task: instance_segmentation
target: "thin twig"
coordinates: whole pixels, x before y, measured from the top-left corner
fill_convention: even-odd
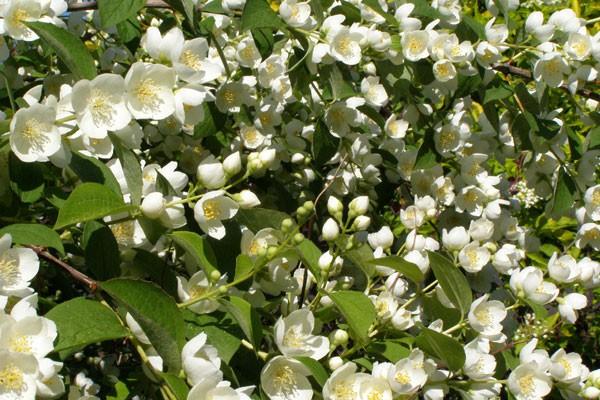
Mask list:
[[[68,264],[54,256],[41,246],[28,246],[41,257],[57,265],[62,268],[77,281],[85,285],[92,294],[97,290],[98,286],[97,282],[95,280],[84,274]]]
[[[84,2],[77,2],[69,4],[68,11],[74,12],[75,11],[79,11],[92,10],[97,9],[97,1],[88,1]],[[171,6],[164,1],[160,0],[147,0],[145,7],[150,8],[171,8]],[[129,1],[127,0],[121,0],[124,1]]]
[[[518,76],[523,78],[527,81],[533,80],[532,74],[529,70],[507,64],[496,64],[492,66],[493,69],[506,75],[513,75]],[[600,102],[600,92],[596,92],[588,89],[578,89],[576,93],[581,96],[595,100]],[[564,90],[569,93],[571,93],[567,86],[559,86]]]

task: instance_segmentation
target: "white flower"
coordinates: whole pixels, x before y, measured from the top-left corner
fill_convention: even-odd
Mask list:
[[[389,384],[387,380],[387,376],[383,377],[366,377],[360,380],[358,392],[359,396],[356,400],[371,400],[375,399],[380,400],[392,400],[393,396],[392,391]]]
[[[389,320],[392,318],[398,308],[398,303],[394,297],[389,291],[384,291],[375,297],[375,295],[369,296],[374,305],[378,318],[384,321]]]
[[[160,192],[153,192],[145,196],[141,204],[141,210],[144,215],[145,216],[151,219],[155,219],[159,218],[164,211],[166,203],[163,194]]]
[[[370,76],[365,78],[361,82],[361,92],[366,99],[367,103],[375,107],[383,107],[388,101],[388,96],[383,85],[379,83],[380,79],[377,77]]]
[[[387,249],[391,247],[394,240],[394,236],[389,226],[383,226],[379,231],[375,232],[369,234],[367,238],[369,244],[374,250],[378,248]]]
[[[448,82],[456,77],[457,73],[456,69],[454,65],[451,61],[442,59],[435,62],[433,66],[433,73],[436,79],[441,82]]]
[[[396,115],[392,114],[386,121],[385,126],[385,131],[391,138],[396,139],[400,139],[404,138],[409,127],[409,122],[403,119],[398,119]]]
[[[424,30],[416,30],[414,31],[404,32],[401,39],[402,51],[405,58],[414,62],[425,58],[429,56],[428,46],[429,44],[429,33]]]
[[[241,66],[248,68],[257,68],[261,61],[261,56],[256,46],[252,37],[246,37],[239,42],[236,49],[236,58]]]
[[[33,162],[48,161],[49,157],[57,153],[61,148],[61,136],[55,123],[56,115],[56,108],[52,106],[36,103],[27,108],[23,108],[18,110],[13,117],[10,124],[10,143],[11,149],[20,160],[26,162]]]
[[[533,74],[536,81],[541,81],[552,87],[558,87],[563,84],[565,77],[570,71],[570,67],[560,53],[556,52],[551,52],[547,53],[544,53],[535,63]]]
[[[588,57],[592,50],[592,43],[591,39],[589,35],[574,32],[569,35],[569,37],[565,45],[565,50],[573,59],[581,61]]]
[[[237,201],[241,208],[246,209],[255,207],[260,205],[261,203],[259,199],[256,194],[249,190],[245,189],[238,193],[233,195],[234,200]]]
[[[210,236],[216,239],[222,239],[226,233],[225,227],[221,221],[232,218],[236,215],[240,205],[225,195],[223,189],[206,193],[194,206],[194,216],[201,229]]]
[[[309,22],[311,15],[311,8],[309,2],[299,2],[296,0],[284,0],[279,7],[279,14],[284,20],[287,24],[293,27],[300,28],[304,26]]]
[[[78,81],[73,87],[71,95],[71,100],[73,108],[77,116],[78,125],[83,132],[93,138],[102,138],[106,137],[108,131],[116,131],[125,128],[131,120],[131,115],[128,110],[124,100],[125,86],[125,81],[121,76],[114,74],[103,74],[98,76],[91,81],[85,80]]]
[[[0,295],[24,297],[32,292],[29,286],[32,279],[37,275],[39,268],[39,259],[33,250],[26,248],[11,248],[12,237],[8,234],[4,234],[0,239]]]
[[[400,219],[403,225],[409,229],[416,229],[424,223],[425,219],[425,213],[420,209],[413,205],[406,208],[400,211]]]
[[[178,290],[178,296],[181,302],[189,301],[197,298],[216,288],[211,286],[209,281],[204,271],[200,270],[190,277],[189,281],[185,278],[181,276],[177,276]],[[190,310],[199,314],[207,314],[213,312],[219,307],[219,303],[213,299],[206,299],[197,302],[189,307]]]
[[[323,387],[323,400],[348,400],[358,398],[360,380],[369,375],[356,373],[357,366],[352,362],[346,362],[344,365],[334,370]]]
[[[549,372],[554,379],[561,382],[569,384],[574,383],[586,378],[589,372],[588,368],[582,364],[582,359],[580,355],[576,353],[566,353],[564,349],[559,349],[551,356],[552,365]]]
[[[596,185],[588,188],[585,192],[584,199],[585,205],[585,209],[588,216],[594,221],[600,221],[600,185]]]
[[[250,395],[253,387],[234,389],[230,387],[230,382],[221,380],[223,379],[217,374],[213,374],[207,376],[200,380],[197,384],[193,386],[188,395],[186,400],[250,400],[249,393]]]
[[[29,354],[35,356],[36,359],[41,360],[53,350],[53,343],[57,336],[57,331],[56,326],[53,321],[39,316],[28,316],[18,320],[9,318],[0,325],[0,349],[6,349],[14,353]]]
[[[494,375],[496,367],[496,360],[494,356],[489,354],[490,348],[488,339],[476,338],[465,346],[465,353],[466,357],[463,369],[465,373],[470,379],[476,380],[485,380],[490,378]]]
[[[507,316],[506,308],[502,302],[495,300],[488,301],[489,294],[486,294],[473,301],[468,314],[468,320],[469,324],[472,328],[483,336],[489,338],[494,338],[501,334],[503,329],[502,322]]]
[[[0,400],[34,400],[36,397],[36,382],[38,378],[38,364],[34,356],[11,352],[4,350],[0,350]]]
[[[395,394],[406,395],[411,395],[415,393],[423,387],[427,381],[428,375],[425,369],[425,358],[423,352],[418,349],[414,349],[407,358],[402,359],[395,364],[393,369],[389,370],[388,380]]]
[[[125,82],[127,91],[127,104],[130,111],[134,118],[139,119],[148,119],[161,120],[167,118],[175,112],[175,100],[173,89],[175,85],[176,77],[174,70],[166,66],[158,64],[145,64],[141,62],[136,62],[130,68],[125,78]]]
[[[444,228],[442,231],[442,242],[445,248],[449,250],[460,250],[469,243],[470,239],[469,234],[465,228],[461,226],[457,226],[448,231]]]
[[[587,246],[591,247],[595,250],[600,250],[600,225],[593,223],[585,223],[581,225],[577,233],[576,238],[575,245],[581,249]]]
[[[227,181],[226,174],[222,163],[217,160],[213,155],[208,155],[198,166],[196,175],[199,183],[201,183],[206,189],[217,189],[223,187]]]
[[[551,378],[542,370],[541,370],[536,362],[532,361],[532,362],[520,365],[512,371],[508,378],[508,387],[510,391],[517,400],[530,400],[541,399],[550,393],[552,386]]]
[[[221,112],[239,112],[242,105],[252,103],[252,99],[250,96],[250,87],[240,82],[229,82],[220,87],[216,94],[215,104]]]
[[[560,315],[566,320],[571,323],[575,323],[578,317],[577,310],[581,310],[587,306],[587,299],[584,295],[577,293],[570,293],[562,298],[558,298],[559,307],[558,307]]]
[[[199,37],[185,42],[177,58],[173,60],[173,65],[180,79],[191,83],[202,84],[213,81],[223,74],[223,66],[212,61],[208,58],[209,48],[208,43],[205,38]]]
[[[146,31],[146,32],[142,38],[140,44],[145,51],[155,60],[162,63],[167,62],[175,62],[181,52],[184,42],[184,38],[183,33],[179,27],[175,27],[171,29],[163,36],[157,27],[151,26]]]
[[[318,360],[326,356],[329,350],[329,341],[327,337],[314,335],[311,333],[314,329],[314,316],[310,310],[304,308],[290,313],[287,317],[279,319],[276,323],[274,329],[275,342],[283,355],[287,357],[302,356],[306,356]]]
[[[579,278],[580,270],[578,263],[573,257],[568,254],[558,257],[558,255],[555,251],[548,262],[548,272],[550,277],[561,283],[568,283],[573,282]]]
[[[525,27],[526,31],[530,33],[534,36],[541,42],[545,42],[549,40],[554,33],[554,26],[550,24],[543,24],[544,14],[540,11],[535,11],[530,13],[526,20]]]
[[[523,296],[538,304],[546,304],[552,301],[558,296],[559,292],[558,288],[552,283],[543,280],[543,272],[539,269],[532,266],[528,266],[521,270],[512,273],[510,280],[510,286],[513,292],[519,296]]]
[[[226,174],[230,176],[233,176],[240,172],[242,167],[242,164],[240,152],[235,152],[227,156],[223,161],[223,168]]]
[[[156,185],[158,174],[162,175],[169,183],[174,190],[178,193],[188,184],[188,176],[184,173],[177,170],[178,162],[172,161],[162,167],[157,164],[150,164],[145,166],[142,171],[143,187],[143,194],[146,195],[156,191]]]
[[[417,30],[421,28],[421,20],[417,18],[409,17],[414,9],[415,5],[412,3],[406,3],[401,5],[397,8],[394,16],[399,23],[400,27],[402,31],[412,31]]]
[[[201,332],[185,344],[182,350],[182,365],[188,381],[192,386],[195,385],[203,379],[212,375],[223,377],[220,368],[221,362],[216,348],[206,343],[207,339],[207,335],[203,332]]]
[[[255,126],[251,125],[250,126],[242,125],[240,128],[240,136],[243,141],[244,147],[254,150],[261,146],[266,141],[267,137],[260,132]]]
[[[576,14],[573,10],[569,8],[565,8],[555,12],[549,17],[548,23],[552,25],[558,29],[568,33],[577,32],[581,25],[580,19],[578,18]]]
[[[485,265],[487,265],[490,260],[491,256],[489,251],[485,246],[480,246],[478,241],[473,241],[467,245],[462,248],[459,253],[459,262],[462,267],[468,272],[472,273],[476,273],[482,270]]]
[[[307,378],[311,373],[300,361],[282,356],[276,356],[265,365],[261,372],[261,386],[264,391],[271,400],[310,400],[313,396],[312,386]]]
[[[492,264],[497,271],[503,274],[511,274],[513,270],[517,269],[519,266],[519,261],[523,259],[525,255],[523,250],[517,248],[515,245],[507,243],[502,246],[494,255],[492,260]]]
[[[345,26],[340,26],[335,29],[335,33],[332,35],[328,35],[328,39],[330,46],[330,53],[332,57],[341,62],[348,65],[356,65],[362,60],[362,54],[361,47],[359,43],[363,38],[362,34],[356,30]]]
[[[493,236],[494,232],[494,223],[486,218],[479,218],[481,219],[474,220],[470,222],[469,231],[470,236],[474,240],[480,241],[484,241],[488,240]]]
[[[354,215],[361,215],[365,214],[368,210],[369,204],[369,197],[367,196],[361,196],[354,198],[349,204],[348,209],[349,207],[350,212],[354,213]]]
[[[3,11],[2,15],[3,19],[3,28],[4,32],[14,39],[18,40],[31,41],[38,39],[38,35],[32,30],[26,26],[25,22],[39,21],[43,13],[42,6],[42,2],[38,0],[13,0],[7,3],[3,1]]]

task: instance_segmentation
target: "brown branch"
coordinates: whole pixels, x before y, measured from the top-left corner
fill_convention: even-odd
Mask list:
[[[93,279],[79,271],[63,261],[59,259],[50,253],[42,247],[29,245],[29,247],[41,257],[57,265],[62,268],[70,275],[76,280],[86,286],[89,291],[93,293],[97,290],[98,286],[97,282]]]
[[[493,69],[506,75],[513,75],[521,77],[527,81],[533,80],[532,74],[529,70],[507,64],[496,64],[492,66]],[[581,96],[592,99],[596,101],[600,102],[600,92],[593,91],[588,89],[579,89],[576,93]],[[569,93],[571,93],[566,86],[561,86],[562,89]]]
[[[77,2],[69,4],[68,11],[74,12],[75,11],[79,11],[92,10],[97,9],[97,1],[88,1],[84,2]],[[145,7],[150,8],[171,8],[171,6],[164,1],[160,0],[147,0]],[[130,1],[128,0],[118,0],[121,1]]]

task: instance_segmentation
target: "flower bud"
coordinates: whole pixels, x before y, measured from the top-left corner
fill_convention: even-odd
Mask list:
[[[213,156],[209,156],[198,165],[197,170],[197,178],[200,183],[205,187],[209,189],[216,189],[221,187],[225,185],[226,181],[225,171],[222,164]]]
[[[348,333],[344,330],[340,329],[336,329],[332,334],[331,340],[334,345],[345,345],[348,343],[349,337]]]
[[[353,225],[354,229],[357,230],[366,230],[370,224],[371,220],[369,216],[360,215],[354,220]]]
[[[294,153],[291,158],[291,162],[295,164],[299,164],[304,162],[305,158],[305,156],[301,153]]]
[[[330,358],[329,363],[328,361],[329,367],[332,371],[337,369],[343,365],[344,363],[341,357],[337,356]]]
[[[276,157],[276,151],[275,149],[265,148],[259,154],[259,156],[260,162],[261,160],[265,167],[268,167],[275,161]]]
[[[284,232],[288,232],[293,226],[293,220],[290,218],[285,218],[281,223],[281,230]]]
[[[223,168],[226,173],[230,176],[235,175],[241,171],[242,166],[240,152],[235,152],[225,158],[223,162]]]
[[[210,274],[210,280],[214,282],[218,281],[221,277],[221,273],[219,271],[215,270],[213,270]]]
[[[334,196],[330,196],[328,199],[327,206],[328,212],[334,217],[343,212],[343,205],[341,201]]]
[[[368,196],[359,196],[352,200],[349,205],[349,209],[356,215],[362,215],[366,213],[368,209],[369,205],[369,200]]]
[[[261,204],[260,200],[258,198],[252,191],[246,189],[232,196],[235,201],[239,204],[241,208],[246,209],[250,208],[255,207]]]
[[[322,230],[322,236],[324,240],[328,241],[332,241],[338,238],[339,234],[339,229],[338,225],[334,219],[330,218],[324,223]]]
[[[158,192],[152,192],[145,197],[142,202],[141,206],[141,210],[143,215],[151,219],[155,219],[159,218],[164,211],[165,207],[165,201],[162,193]]]
[[[299,244],[304,241],[305,238],[303,234],[301,233],[296,233],[293,238],[295,244]]]
[[[444,246],[449,250],[460,250],[470,242],[470,237],[468,233],[465,228],[461,226],[453,227],[449,232],[445,229],[443,229],[442,234],[442,242]]]

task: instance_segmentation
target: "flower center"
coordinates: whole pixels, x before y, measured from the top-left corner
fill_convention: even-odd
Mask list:
[[[411,379],[408,373],[405,372],[407,371],[400,371],[395,374],[394,379],[399,383],[405,385],[405,384],[409,384],[411,381]]]
[[[532,374],[528,374],[518,379],[518,383],[521,390],[525,395],[531,395],[535,390],[535,385],[534,378]]]
[[[481,307],[476,310],[475,315],[478,321],[483,324],[485,325],[489,325],[493,322],[492,317],[489,309],[482,307]]]
[[[20,336],[11,339],[9,343],[9,350],[14,352],[21,353],[31,353],[32,348],[31,343],[30,337],[26,336]]]
[[[120,223],[111,225],[110,224],[110,228],[117,241],[120,245],[125,245],[129,242],[132,237],[134,233],[134,225],[133,221],[128,221]]]
[[[213,220],[218,219],[221,215],[221,211],[217,202],[213,200],[209,200],[204,202],[202,207],[204,214],[205,218],[208,220]]]
[[[280,391],[286,393],[293,392],[295,388],[296,382],[292,368],[286,365],[287,366],[281,366],[276,372],[273,379],[276,387],[278,387]]]
[[[0,259],[0,278],[5,284],[9,286],[14,284],[19,278],[20,274],[17,261],[13,258],[9,258],[8,256],[2,256]]]
[[[186,66],[198,72],[201,68],[202,64],[200,57],[196,54],[189,50],[185,50],[182,54],[180,58],[181,62]]]
[[[348,383],[344,381],[336,385],[334,389],[335,400],[349,400],[354,399],[354,392],[351,387],[349,387]]]
[[[92,92],[90,103],[90,108],[94,122],[110,122],[112,119],[113,109],[109,100],[108,94],[95,88]]]
[[[195,286],[189,290],[189,294],[191,298],[198,298],[202,296],[208,292],[208,288],[203,286]]]
[[[22,371],[12,364],[10,364],[0,371],[0,388],[2,388],[4,393],[6,391],[11,392],[15,392],[19,394],[26,390],[27,386],[24,381]]]
[[[145,78],[147,79],[142,80],[135,90],[135,93],[139,101],[144,105],[150,107],[155,107],[159,102],[159,89],[154,80],[150,78]]]
[[[237,96],[234,90],[228,88],[223,91],[222,96],[225,101],[226,105],[230,107],[234,105],[235,105]]]
[[[291,328],[285,333],[283,343],[286,347],[298,348],[302,347],[304,343],[303,342],[302,337],[299,333],[297,329]]]
[[[21,9],[16,9],[12,14],[11,18],[10,19],[13,25],[14,25],[19,28],[23,28],[25,27],[24,23],[28,18],[29,20],[30,16],[27,10]]]
[[[383,398],[383,394],[381,391],[375,390],[371,390],[373,391],[370,391],[367,397],[367,400],[382,400]]]
[[[338,48],[340,53],[345,56],[348,56],[352,54],[352,40],[347,36],[343,36],[338,42]]]
[[[48,138],[44,135],[43,126],[36,119],[31,119],[26,121],[22,130],[21,133],[26,139],[29,143],[32,148],[40,150],[43,150],[44,146],[48,143]]]
[[[596,189],[593,193],[591,201],[591,204],[595,207],[600,207],[600,189]]]

